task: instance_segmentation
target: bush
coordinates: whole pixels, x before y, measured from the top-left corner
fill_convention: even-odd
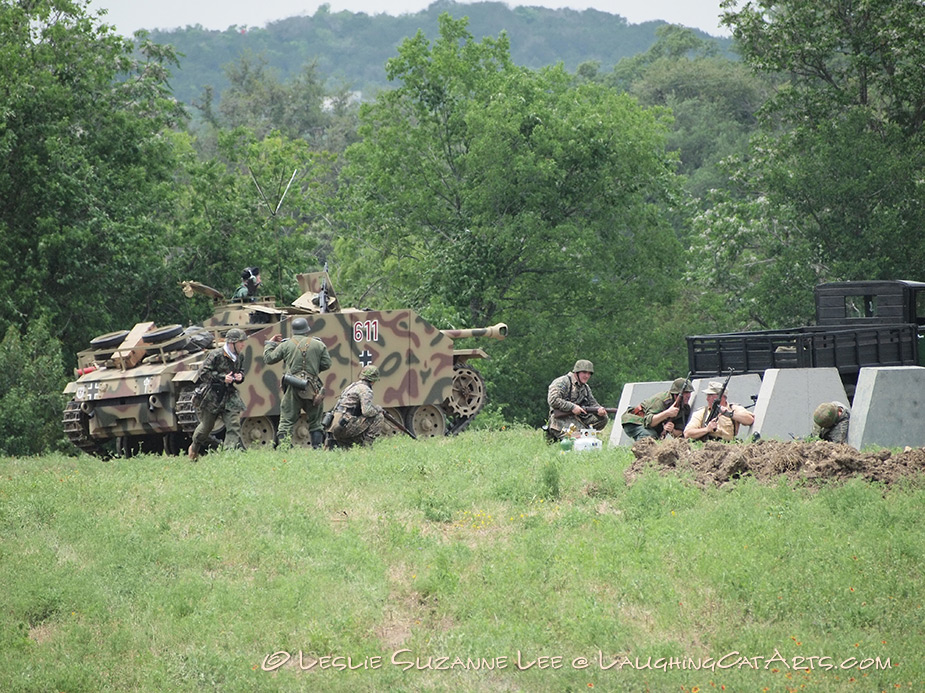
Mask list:
[[[68,448],[62,432],[62,412],[66,397],[62,393],[66,381],[63,374],[61,343],[51,335],[47,321],[42,319],[30,323],[24,340],[15,326],[10,326],[0,346],[0,418],[4,423],[0,433],[0,454],[11,456],[35,455],[51,451],[62,451]]]

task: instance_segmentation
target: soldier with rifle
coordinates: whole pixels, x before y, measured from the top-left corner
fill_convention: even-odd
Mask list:
[[[621,424],[627,436],[635,440],[646,437],[661,439],[666,437],[681,438],[690,410],[689,401],[693,388],[688,378],[677,378],[672,383],[668,391],[658,393],[639,404],[626,410],[621,417]]]
[[[549,408],[549,418],[545,427],[547,442],[553,443],[561,439],[572,424],[578,429],[585,428],[602,431],[608,423],[608,411],[598,403],[590,389],[588,382],[594,370],[593,362],[585,359],[579,359],[575,363],[571,372],[557,378],[550,383],[547,394],[547,401]]]
[[[206,357],[199,369],[193,401],[200,420],[193,434],[192,443],[187,451],[190,460],[195,461],[199,457],[199,452],[207,443],[217,420],[221,418],[225,426],[224,448],[237,449],[243,448],[241,433],[241,414],[246,408],[236,386],[244,380],[241,350],[240,344],[247,338],[245,332],[239,328],[231,328],[225,336],[225,344],[211,351]]]
[[[715,440],[730,441],[735,439],[741,425],[750,426],[755,422],[755,416],[744,407],[727,401],[726,392],[729,381],[732,375],[731,371],[724,382],[710,381],[704,393],[706,397],[706,405],[692,414],[690,420],[684,430],[684,437],[693,440]]]

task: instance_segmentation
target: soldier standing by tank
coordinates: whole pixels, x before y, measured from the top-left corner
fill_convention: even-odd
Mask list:
[[[626,434],[635,441],[645,437],[661,438],[668,437],[681,438],[690,410],[689,401],[693,388],[691,382],[684,378],[674,379],[669,391],[659,393],[637,405],[628,409],[621,417],[621,424]]]
[[[257,293],[262,283],[260,275],[260,271],[259,267],[246,267],[241,273],[242,283],[232,296],[232,300],[241,300],[252,301],[257,297]]]
[[[281,334],[276,334],[266,342],[264,349],[264,362],[269,365],[284,360],[286,367],[286,373],[283,378],[283,395],[280,410],[280,422],[277,442],[288,445],[292,427],[304,409],[309,426],[312,447],[321,449],[324,439],[321,421],[324,390],[320,374],[331,367],[332,361],[326,346],[320,339],[307,336],[311,330],[307,320],[299,316],[292,321],[292,339],[283,340]],[[307,387],[298,389],[293,380],[307,381]]]
[[[812,435],[826,441],[837,443],[847,443],[850,414],[850,408],[846,404],[836,401],[819,404],[814,412],[813,417],[813,428]]]
[[[588,382],[594,370],[593,362],[585,359],[578,359],[571,372],[553,380],[548,388],[547,401],[549,408],[549,417],[546,427],[547,442],[551,443],[561,439],[568,428],[574,424],[576,428],[591,428],[598,431],[604,430],[608,421],[607,411],[595,399],[589,386]]]
[[[244,381],[240,343],[247,339],[244,331],[238,328],[233,328],[227,331],[224,345],[212,350],[201,365],[197,376],[198,384],[194,401],[200,421],[193,434],[192,443],[188,450],[188,455],[191,460],[197,460],[200,450],[207,442],[217,420],[221,418],[225,426],[224,447],[230,449],[244,448],[241,436],[241,414],[245,409],[244,403],[235,385]]]
[[[370,365],[363,368],[359,379],[346,387],[341,394],[332,412],[333,416],[327,430],[334,442],[341,447],[347,447],[359,443],[363,445],[370,445],[381,432],[385,421],[382,408],[373,402],[374,397],[372,387],[381,377],[377,366]],[[326,447],[333,447],[330,438]]]

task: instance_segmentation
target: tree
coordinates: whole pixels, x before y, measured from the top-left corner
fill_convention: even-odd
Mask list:
[[[364,259],[364,270],[379,266],[393,294],[443,326],[488,324],[503,318],[519,337],[512,347],[507,341],[492,349],[500,365],[490,371],[508,367],[505,400],[523,411],[538,412],[535,382],[574,362],[573,348],[604,355],[613,353],[623,333],[621,321],[631,323],[650,306],[671,304],[676,293],[682,260],[677,234],[666,222],[665,211],[678,191],[673,159],[665,151],[665,124],[630,98],[598,83],[576,84],[560,66],[533,72],[511,64],[506,36],[474,42],[465,21],[441,15],[439,38],[431,45],[420,33],[404,42],[387,65],[388,76],[401,84],[361,109],[360,141],[347,150],[342,186],[346,193],[342,220],[354,232],[350,249]],[[548,352],[551,333],[568,345],[568,354],[551,362]],[[654,360],[641,345],[636,354],[644,365]]]
[[[183,121],[184,112],[169,95],[167,66],[175,62],[171,50],[146,41],[141,34],[138,55],[133,44],[84,14],[83,5],[65,0],[36,0],[28,3],[3,2],[0,17],[0,233],[4,249],[0,262],[0,329],[23,326],[46,315],[68,350],[82,348],[96,334],[113,330],[111,325],[143,312],[160,278],[165,250],[160,244],[164,229],[157,217],[173,172],[172,149],[165,130]]]
[[[706,256],[721,246],[728,257],[750,258],[747,263],[719,268],[713,276],[717,287],[729,282],[742,288],[735,299],[738,308],[746,304],[751,317],[762,325],[779,326],[805,316],[806,298],[801,299],[801,313],[794,315],[793,299],[782,294],[809,296],[815,282],[834,279],[916,279],[925,259],[925,240],[918,231],[925,223],[925,188],[919,183],[925,174],[922,124],[925,117],[925,44],[921,43],[925,21],[921,2],[885,0],[751,1],[736,12],[733,0],[724,1],[724,23],[732,28],[746,62],[758,71],[783,74],[789,79],[763,108],[763,134],[756,138],[748,156],[738,164],[734,177],[740,187],[733,195],[719,193],[714,210],[698,219]]]

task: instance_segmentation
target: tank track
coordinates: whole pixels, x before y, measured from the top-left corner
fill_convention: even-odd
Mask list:
[[[93,439],[89,435],[88,416],[81,408],[81,402],[72,399],[65,407],[63,413],[63,430],[70,442],[78,448],[89,454],[105,459],[109,457],[108,453]]]
[[[178,428],[185,433],[193,433],[199,422],[199,417],[193,402],[194,388],[186,388],[180,392],[177,399],[175,411]]]

